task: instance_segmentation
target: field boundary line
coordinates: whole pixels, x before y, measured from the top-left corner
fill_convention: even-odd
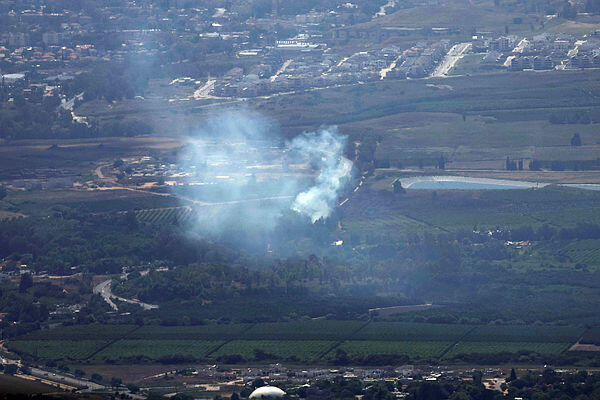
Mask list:
[[[82,359],[84,360],[88,360],[115,343],[125,338],[141,328],[144,325],[139,325],[141,326],[135,326],[134,328],[120,336],[110,341],[104,345],[101,346],[89,355],[86,357]]]
[[[319,354],[316,358],[316,360],[320,360],[329,353],[351,338],[367,326],[372,322],[372,318],[368,318],[370,319],[349,334],[348,337],[345,338],[335,342],[328,348],[323,352]]]
[[[206,358],[213,354],[219,350],[226,345],[236,340],[244,340],[240,338],[245,333],[247,332],[251,329],[255,327],[258,323],[253,323],[252,325],[247,328],[242,330],[236,335],[220,344],[219,344],[207,352],[204,356]]]
[[[469,329],[454,342],[445,348],[442,352],[438,358],[438,361],[441,361],[444,356],[452,349],[456,346],[462,341],[478,327],[479,326],[474,326]]]
[[[451,231],[440,226],[435,225],[426,221],[416,218],[407,214],[400,214],[403,216],[409,219],[411,219],[432,228],[438,229],[444,232],[451,233]]]
[[[576,343],[569,344],[566,348],[562,350],[560,354],[563,354],[569,351],[570,351],[571,348],[578,344],[580,344],[580,342],[583,338],[587,332],[591,331],[592,329],[591,327],[587,327],[580,336],[575,342]]]

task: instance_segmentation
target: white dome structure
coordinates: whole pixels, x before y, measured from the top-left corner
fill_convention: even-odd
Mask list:
[[[249,397],[251,399],[260,399],[275,398],[279,398],[283,397],[286,393],[278,387],[272,386],[264,386],[254,390]]]

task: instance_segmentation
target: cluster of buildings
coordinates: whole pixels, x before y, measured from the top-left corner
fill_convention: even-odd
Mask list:
[[[63,46],[29,47],[31,46],[24,47],[10,48],[0,44],[0,64],[4,64],[5,69],[9,69],[18,71],[45,70],[56,68],[68,68],[74,64],[76,65],[81,63],[115,59],[116,60],[122,60],[126,53],[125,51],[112,52],[106,51],[99,51],[91,44],[83,44],[70,47]]]
[[[511,59],[509,69],[512,71],[521,71],[526,69],[541,70],[550,70],[554,68],[554,63],[551,57],[547,56],[535,56],[531,57],[525,56],[515,57]]]
[[[587,68],[600,68],[600,34],[591,36],[576,42],[574,48],[569,53],[569,57],[565,67],[576,69]]]
[[[276,47],[269,50],[269,55],[263,59],[268,63],[262,63],[250,68],[247,74],[239,68],[228,71],[215,85],[212,94],[216,96],[227,97],[251,97],[286,92],[305,90],[310,88],[334,86],[376,80],[380,78],[379,71],[385,67],[385,61],[381,59],[375,59],[369,54],[360,54],[347,60],[342,61],[340,56],[328,53],[318,52],[299,52],[293,55],[288,49],[282,58],[277,47]],[[293,46],[296,41],[287,41],[286,46]]]
[[[170,373],[171,382],[176,382],[188,391],[196,389],[195,394],[203,398],[214,397],[215,395],[235,392],[239,392],[262,385],[268,385],[252,392],[251,398],[257,398],[256,394],[269,389],[274,399],[284,394],[278,387],[288,391],[304,387],[307,398],[316,399],[332,398],[332,393],[326,389],[318,389],[315,384],[320,381],[336,381],[340,379],[356,379],[362,381],[365,387],[376,382],[384,382],[394,387],[392,393],[398,400],[408,397],[407,386],[413,382],[428,381],[471,381],[475,370],[467,367],[457,368],[407,365],[384,367],[286,367],[280,364],[272,364],[263,366],[240,368],[220,368],[216,365],[198,366]],[[488,368],[483,370],[483,382],[488,389],[501,391],[500,387],[510,371],[500,368]],[[150,381],[149,385],[158,384],[160,381]],[[158,374],[157,378],[161,379],[166,377]]]
[[[6,85],[25,78],[28,84],[37,84],[53,77],[60,77],[59,81],[69,79],[99,62],[124,61],[133,55],[160,61],[175,71],[187,71],[186,66],[189,60],[181,60],[172,50],[172,43],[187,43],[194,54],[220,53],[225,57],[257,57],[257,64],[240,76],[235,68],[215,84],[213,95],[226,97],[237,96],[246,97],[301,89],[307,87],[322,87],[378,79],[383,60],[378,60],[363,70],[357,71],[353,62],[346,63],[343,69],[334,73],[326,73],[341,57],[326,55],[328,36],[326,32],[330,27],[345,26],[370,21],[373,15],[360,4],[349,2],[337,5],[329,10],[315,10],[294,14],[283,12],[284,6],[280,0],[273,0],[267,10],[260,12],[245,2],[234,1],[227,5],[228,9],[196,4],[182,0],[170,0],[162,2],[139,2],[123,0],[110,4],[91,4],[85,7],[72,7],[39,0],[20,5],[6,0],[0,0],[0,72]],[[283,62],[294,58],[287,72],[275,75]],[[292,39],[282,40],[282,33],[278,30],[295,31],[299,34]],[[227,69],[216,73],[222,75]],[[266,55],[267,62],[261,62]]]
[[[484,59],[484,63],[493,64],[504,67],[511,71],[536,70],[569,69],[596,68],[600,67],[600,32],[580,38],[566,34],[553,34],[543,33],[530,39],[514,36],[503,36],[497,37],[482,35],[476,36],[472,42],[473,52],[487,53]]]
[[[211,94],[220,97],[253,97],[285,92],[305,90],[314,88],[353,84],[384,79],[422,78],[428,76],[444,57],[449,46],[447,40],[431,43],[420,42],[408,49],[403,49],[396,46],[388,46],[377,50],[357,52],[347,57],[330,52],[322,51],[327,48],[325,44],[315,45],[296,39],[278,43],[274,46],[263,49],[246,50],[243,54],[262,54],[262,62],[250,68],[246,73],[240,68],[232,69],[216,82]]]

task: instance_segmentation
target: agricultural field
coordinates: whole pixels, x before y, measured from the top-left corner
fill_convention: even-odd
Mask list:
[[[569,326],[528,325],[498,326],[491,325],[489,326],[481,326],[477,327],[466,335],[463,340],[466,342],[534,342],[557,343],[575,343],[585,330],[584,328]]]
[[[309,320],[302,320],[300,321],[277,323],[265,323],[257,324],[243,334],[241,338],[247,340],[315,340],[321,341],[326,340],[343,340],[349,337],[365,323],[360,321]]]
[[[535,212],[531,214],[531,218],[536,218],[549,224],[560,226],[571,225],[578,222],[600,223],[600,211],[597,206],[581,204],[581,207],[570,207],[566,206],[553,212]]]
[[[177,336],[173,336],[174,339],[166,339],[134,340],[126,339],[117,341],[94,356],[94,360],[101,361],[113,360],[117,361],[132,358],[146,358],[152,360],[159,360],[162,358],[174,356],[181,356],[192,357],[196,359],[204,359],[207,354],[223,342],[216,340],[176,340]]]
[[[560,250],[560,254],[567,256],[573,263],[585,265],[589,267],[592,266],[600,266],[600,240],[594,239],[575,241],[566,245]]]
[[[541,120],[548,120],[549,116],[563,108],[571,110],[586,110],[598,107],[599,103],[594,94],[599,82],[592,71],[553,71],[541,74],[533,73],[499,73],[428,80],[429,86],[417,81],[400,81],[378,82],[352,87],[333,88],[313,93],[303,93],[276,99],[255,100],[256,106],[273,115],[285,126],[318,126],[322,124],[338,124],[342,132],[348,124],[411,112],[450,113],[490,116],[502,122]],[[367,133],[383,134],[375,120]],[[423,145],[440,146],[426,140],[420,141],[417,134],[413,140]],[[490,144],[485,140],[480,140],[477,147],[484,148]],[[583,94],[580,89],[583,84],[590,88],[591,92]],[[469,140],[471,144],[479,139],[477,135]],[[494,141],[502,145],[497,136]],[[361,101],[353,101],[358,96]]]
[[[149,209],[136,211],[136,218],[141,222],[155,224],[169,224],[185,222],[191,218],[194,213],[191,207],[173,207],[171,208]]]
[[[514,341],[508,342],[460,342],[444,355],[444,358],[449,359],[461,354],[487,354],[508,353],[531,352],[546,355],[552,355],[559,354],[569,348],[572,343],[551,343],[529,342],[518,342]]]
[[[580,340],[580,343],[587,344],[591,344],[600,345],[600,328],[595,327],[597,328],[592,328],[585,332]]]
[[[138,328],[134,325],[114,325],[91,324],[87,325],[81,325],[63,326],[45,330],[35,331],[19,338],[19,340],[68,340],[72,341],[93,340],[101,340],[108,341],[117,339]]]
[[[212,325],[188,326],[161,326],[149,325],[141,327],[127,336],[127,339],[136,340],[148,339],[157,340],[213,340],[217,338],[220,340],[226,340],[239,337],[241,333],[249,329],[253,325],[249,324],[214,324]]]
[[[600,193],[596,191],[552,186],[536,190],[523,189],[519,190],[431,190],[407,189],[405,193],[399,194],[391,193],[391,183],[397,177],[402,177],[400,173],[390,171],[384,175],[379,175],[367,182],[367,188],[355,194],[344,206],[342,224],[349,234],[357,233],[366,236],[373,234],[398,235],[402,233],[413,234],[428,231],[433,233],[472,230],[474,226],[480,229],[509,228],[528,226],[536,228],[546,224],[555,228],[572,227],[579,223],[600,223],[600,208],[598,208]]]
[[[8,349],[21,353],[27,354],[34,357],[47,360],[57,360],[62,359],[81,360],[88,357],[103,346],[107,344],[107,341],[99,340],[16,340],[9,343]]]
[[[523,213],[505,212],[484,212],[481,210],[454,210],[450,213],[443,209],[433,210],[419,210],[409,211],[408,215],[414,219],[421,220],[428,224],[445,230],[452,231],[469,230],[474,227],[485,228],[530,225],[536,226],[541,225],[540,222]]]
[[[360,341],[352,340],[342,344],[339,348],[347,353],[350,358],[363,358],[370,355],[403,355],[408,356],[411,360],[420,359],[431,359],[439,357],[446,348],[452,344],[452,342],[444,341],[369,341],[371,340]],[[331,354],[326,355],[331,357]]]
[[[160,196],[150,193],[144,193],[119,189],[114,190],[91,191],[69,190],[56,190],[34,191],[12,192],[4,199],[4,203],[11,207],[11,211],[19,212],[28,215],[45,215],[68,208],[76,209],[82,212],[95,213],[113,212],[152,208],[179,206],[181,201],[169,196]]]
[[[246,360],[257,360],[256,350],[266,353],[259,358],[269,359],[290,360],[307,361],[316,360],[319,356],[330,348],[336,342],[321,340],[303,340],[299,341],[289,340],[236,340],[226,344],[222,347],[210,355],[211,358],[216,359],[229,356],[239,355]]]
[[[347,222],[344,227],[350,231],[357,231],[362,232],[386,230],[386,231],[409,232],[420,233],[432,231],[441,232],[439,228],[430,225],[425,222],[416,220],[405,215],[398,215],[391,214],[387,215],[383,214],[376,218],[358,218]]]
[[[42,359],[67,359],[73,361],[91,359],[96,363],[117,362],[155,362],[168,359],[220,360],[224,362],[279,360],[305,361],[334,360],[338,348],[345,351],[350,359],[363,360],[370,354],[389,356],[405,356],[413,360],[437,359],[449,348],[446,358],[452,358],[459,354],[486,353],[516,353],[523,350],[543,354],[559,354],[578,340],[585,330],[576,326],[530,325],[466,325],[376,321],[300,320],[290,322],[247,324],[216,324],[196,326],[163,326],[151,325],[139,327],[124,325],[109,326],[96,324],[62,327],[33,333],[8,342],[8,349]],[[596,340],[598,331],[589,330],[584,337],[590,342]]]
[[[450,341],[459,339],[474,327],[466,325],[435,324],[419,323],[397,322],[373,322],[352,336],[353,341],[361,340],[370,341],[384,341],[388,342],[395,341],[413,341],[417,342],[432,341]]]

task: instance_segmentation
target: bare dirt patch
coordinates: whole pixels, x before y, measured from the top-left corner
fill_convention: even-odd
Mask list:
[[[577,351],[596,352],[600,352],[600,346],[592,344],[582,344],[578,342],[569,348],[569,351]]]

